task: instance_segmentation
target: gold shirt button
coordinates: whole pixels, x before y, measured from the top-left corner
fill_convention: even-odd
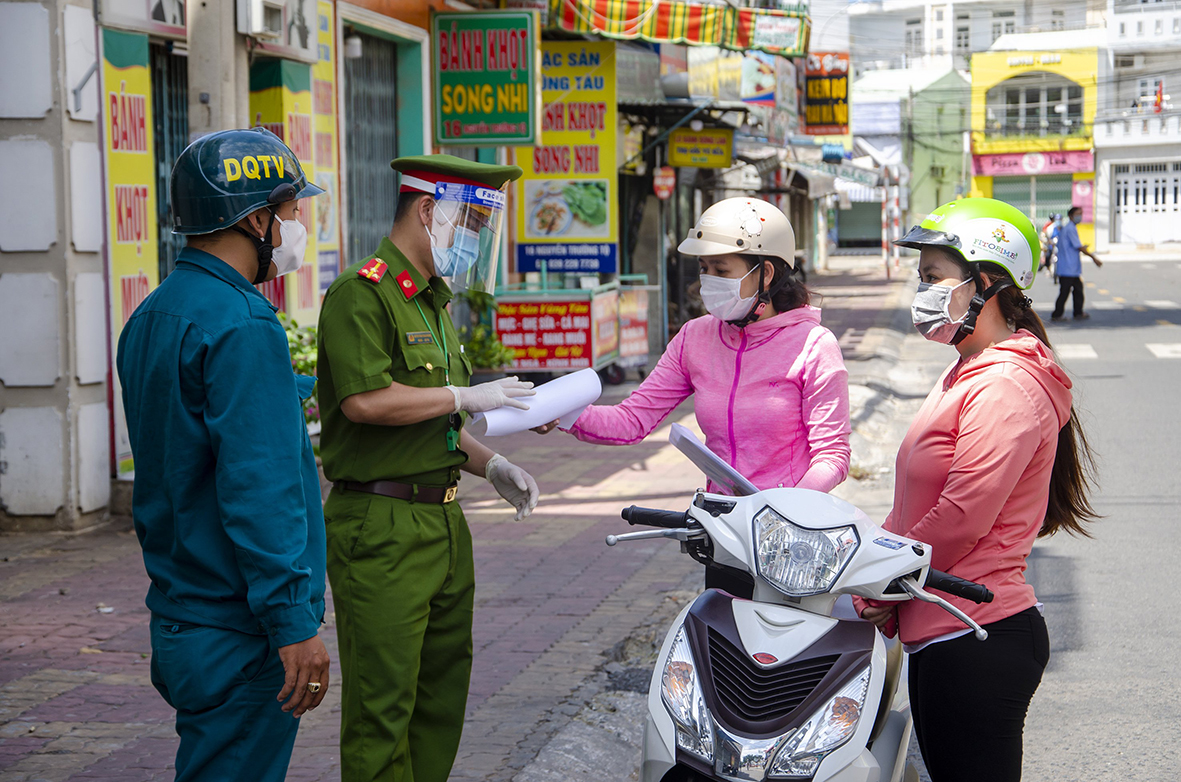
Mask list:
[[[433,365],[429,362],[425,363],[425,367],[428,371],[432,371],[433,369]]]

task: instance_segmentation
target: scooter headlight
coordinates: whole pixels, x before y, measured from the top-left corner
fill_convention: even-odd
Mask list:
[[[788,596],[800,597],[824,593],[830,589],[859,545],[857,534],[853,526],[822,530],[812,530],[796,525],[767,506],[754,517],[757,574]]]
[[[770,777],[811,778],[815,773],[822,759],[850,739],[858,726],[864,707],[872,670],[867,666],[862,672],[826,703],[801,727],[784,742],[771,766]]]
[[[662,699],[675,724],[676,742],[679,748],[710,761],[714,758],[712,719],[706,707],[694,659],[683,626],[677,633],[665,664],[661,684]]]

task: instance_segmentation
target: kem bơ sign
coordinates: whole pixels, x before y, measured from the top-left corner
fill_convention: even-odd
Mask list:
[[[535,145],[539,140],[540,91],[536,88],[538,52],[537,17],[534,11],[514,12],[440,13],[432,17],[432,59],[434,75],[434,141],[440,145]]]
[[[848,93],[849,83],[849,54],[844,52],[812,52],[807,56],[805,74],[805,108],[806,134],[811,135],[843,135],[848,133],[849,115]]]

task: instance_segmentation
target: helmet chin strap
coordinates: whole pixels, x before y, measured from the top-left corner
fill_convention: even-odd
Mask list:
[[[252,241],[255,245],[257,251],[259,267],[251,284],[258,285],[265,281],[271,264],[274,247],[272,243],[273,236],[272,231],[276,216],[275,209],[269,209],[270,215],[264,239],[260,239],[237,225],[233,226],[234,229]]]
[[[765,280],[765,259],[760,259],[760,268],[758,293],[750,311],[744,317],[727,322],[742,329],[760,318],[770,304],[772,297],[782,289],[790,275],[790,270],[777,281],[772,284],[770,288],[764,290]]]
[[[978,271],[973,270],[972,274],[976,289],[976,293],[971,300],[965,319],[960,325],[950,344],[957,345],[970,335],[974,333],[978,316],[987,302],[1003,289],[1013,286],[1012,279],[1002,278],[984,290],[982,280]]]

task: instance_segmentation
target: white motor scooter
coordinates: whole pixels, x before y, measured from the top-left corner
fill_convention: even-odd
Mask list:
[[[641,773],[641,782],[804,780],[850,782],[898,782],[918,776],[905,762],[912,724],[906,686],[898,687],[905,657],[898,641],[887,643],[872,624],[855,618],[833,618],[840,595],[891,601],[917,599],[938,604],[986,638],[988,633],[952,604],[924,590],[924,586],[978,602],[991,602],[992,594],[983,586],[930,569],[930,547],[883,530],[853,505],[821,492],[785,488],[761,491],[704,447],[686,428],[674,424],[670,441],[729,495],[697,491],[687,512],[628,508],[621,515],[630,523],[662,528],[607,537],[608,546],[629,540],[664,537],[680,540],[683,550],[702,563],[741,569],[754,577],[754,600],[744,600],[715,589],[707,590],[679,614],[662,646],[650,684]]]

